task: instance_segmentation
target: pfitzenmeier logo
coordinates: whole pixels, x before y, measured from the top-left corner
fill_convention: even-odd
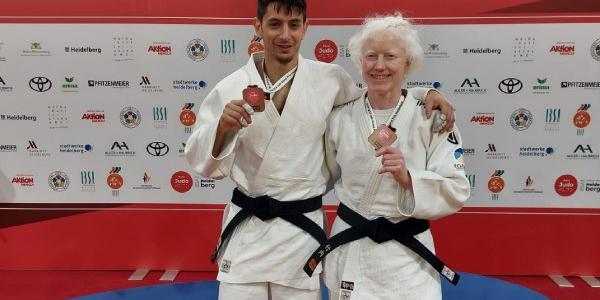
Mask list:
[[[588,82],[580,81],[564,81],[562,82],[561,83],[561,88],[577,88],[592,89],[596,89],[600,88],[600,81],[586,81]]]
[[[119,80],[88,80],[88,87],[101,87],[122,88],[128,88],[130,87],[130,83],[129,81]]]

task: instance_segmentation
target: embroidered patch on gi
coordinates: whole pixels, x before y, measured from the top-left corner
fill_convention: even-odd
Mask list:
[[[417,100],[416,106],[424,106],[425,105],[424,101],[420,100]]]
[[[220,267],[220,271],[224,273],[229,273],[231,266],[231,261],[224,259],[221,262]]]
[[[349,300],[351,296],[351,291],[346,290],[342,290],[341,289],[340,294],[339,300]]]
[[[353,291],[354,287],[354,283],[352,282],[345,281],[341,281],[341,285],[340,288],[344,290],[348,290]]]
[[[457,136],[456,136],[455,132],[451,132],[448,137],[447,141],[453,144],[458,145],[459,141]]]

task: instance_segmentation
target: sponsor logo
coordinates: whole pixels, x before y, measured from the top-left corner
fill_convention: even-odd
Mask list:
[[[550,48],[549,52],[552,53],[562,55],[560,56],[568,55],[570,56],[575,54],[575,43],[573,42],[557,42]]]
[[[144,172],[144,174],[142,178],[141,178],[143,183],[142,184],[137,186],[133,186],[132,189],[137,190],[158,190],[162,188],[158,186],[156,186],[150,183],[151,179],[151,176],[146,172]]]
[[[470,122],[473,123],[484,126],[494,125],[495,121],[495,113],[476,113],[476,114],[472,116]]]
[[[0,93],[5,92],[11,92],[13,91],[13,87],[12,86],[8,86],[3,78],[0,75]]]
[[[600,38],[596,40],[591,44],[590,50],[592,58],[593,58],[597,61],[600,61]]]
[[[454,152],[454,167],[458,170],[464,170],[465,165],[464,162],[464,153],[462,148],[457,148]]]
[[[350,54],[349,46],[346,44],[340,44],[338,48],[339,48],[338,55],[339,57],[346,58],[346,59],[351,57],[351,52]]]
[[[444,52],[439,43],[432,43],[427,45],[427,49],[424,52],[424,57],[427,58],[449,58],[448,52],[445,51]]]
[[[596,180],[581,180],[580,183],[580,189],[578,189],[582,192],[587,192],[600,193],[600,180],[594,179]]]
[[[488,93],[486,88],[481,88],[481,87],[477,79],[478,78],[469,79],[471,78],[467,78],[462,81],[460,88],[454,89],[454,94],[479,94],[479,95]]]
[[[455,132],[451,132],[448,136],[447,141],[455,145],[458,145],[460,142],[458,138],[458,137]]]
[[[0,146],[0,152],[6,152],[4,153],[11,152],[17,152],[17,145],[11,144],[3,144],[1,145]]]
[[[488,181],[488,190],[492,193],[491,198],[492,196],[492,200],[498,200],[499,198],[499,193],[503,190],[505,186],[505,182],[501,176],[504,174],[504,170],[495,170]]]
[[[29,140],[26,148],[28,152],[31,157],[47,157],[51,156],[47,149],[39,148],[38,149],[37,143],[33,140]]]
[[[531,112],[528,110],[523,108],[519,108],[512,113],[510,117],[510,124],[512,128],[518,131],[523,131],[528,129],[531,125],[533,120],[533,116]]]
[[[2,51],[2,50],[5,45],[5,43],[1,41],[0,42],[0,55]],[[0,62],[4,62],[6,61],[6,57],[5,57],[1,55],[0,56]]]
[[[113,43],[113,57],[114,61],[118,62],[122,62],[131,61],[134,59],[134,43],[132,37],[124,36],[118,37],[113,37],[112,41]]]
[[[568,159],[591,159],[596,160],[600,158],[600,154],[595,154],[589,144],[578,144],[572,153],[566,155],[567,160]]]
[[[515,94],[519,92],[523,87],[523,83],[518,79],[514,78],[507,78],[503,80],[498,84],[498,86],[499,90],[504,93],[507,94]]]
[[[221,57],[221,61],[226,62],[235,62],[235,57],[236,51],[235,44],[235,40],[231,39],[222,39],[220,42]]]
[[[354,289],[354,284],[353,282],[345,281],[341,281],[341,285],[340,288],[342,289],[349,290],[353,291]]]
[[[501,49],[493,48],[463,48],[463,54],[479,54],[496,55],[500,55],[501,53]]]
[[[166,129],[167,127],[167,108],[165,107],[153,107],[153,112],[154,128],[159,129]]]
[[[471,191],[473,191],[476,187],[476,175],[472,174],[467,174],[466,177],[468,179]]]
[[[136,155],[136,152],[130,149],[126,142],[122,141],[120,142],[116,141],[111,145],[110,150],[105,152],[105,156],[125,156],[132,157]]]
[[[545,131],[558,131],[560,128],[560,115],[561,109],[559,108],[548,108],[546,109],[545,118]]]
[[[486,154],[486,158],[489,159],[496,159],[500,160],[509,159],[509,155],[504,152],[498,152],[496,147],[495,144],[488,144],[488,146],[486,150],[484,151]]]
[[[148,144],[146,148],[148,154],[152,156],[159,157],[164,156],[170,151],[169,146],[165,143],[156,141]]]
[[[49,175],[48,179],[48,183],[51,189],[57,192],[62,192],[67,190],[69,186],[70,182],[69,178],[66,173],[65,173],[61,171],[54,171]]]
[[[184,131],[185,129],[185,133],[191,133],[192,131],[192,126],[195,124],[196,120],[196,115],[192,110],[193,106],[194,108],[194,103],[185,103],[179,116],[180,121],[183,126],[185,126]]]
[[[141,113],[134,107],[126,107],[121,110],[120,115],[121,124],[124,126],[128,128],[134,128],[140,125],[141,121]]]
[[[420,87],[433,87],[437,89],[441,88],[442,84],[441,82],[437,81],[434,82],[425,80],[426,81],[412,81],[406,82],[406,86],[407,88]]]
[[[573,117],[573,123],[574,125],[577,129],[577,135],[582,136],[585,134],[585,129],[591,122],[591,115],[588,111],[591,106],[591,104],[581,104],[577,111]]]
[[[130,87],[130,83],[129,81],[117,80],[88,80],[88,87],[97,88],[103,87],[118,88],[128,88]]]
[[[522,62],[533,62],[535,55],[535,37],[515,37],[513,45],[513,61],[517,63]]]
[[[84,144],[86,145],[80,144],[60,144],[59,147],[59,152],[62,153],[68,153],[70,154],[77,153],[81,154],[86,153],[93,151],[93,145],[89,144]]]
[[[221,263],[220,264],[220,271],[224,273],[229,273],[230,271],[231,265],[231,261],[226,259],[222,259]]]
[[[185,151],[186,143],[182,142],[181,144],[181,148],[179,148],[178,152],[180,157],[186,156],[185,155]]]
[[[193,182],[191,175],[186,172],[182,171],[177,171],[179,172],[175,172],[171,177],[171,180],[170,180],[172,188],[176,191],[180,193],[184,193],[187,192],[192,188]]]
[[[50,129],[63,129],[68,128],[69,122],[67,106],[63,105],[52,105],[48,107],[48,121]]]
[[[561,196],[570,196],[574,194],[576,192],[578,184],[577,180],[574,176],[569,174],[565,174],[558,177],[555,182],[554,186],[556,193],[560,195]]]
[[[105,114],[103,110],[87,110],[82,116],[82,120],[90,121],[92,123],[104,123],[106,120]]]
[[[30,42],[30,47],[27,49],[22,50],[21,56],[27,57],[32,56],[52,56],[52,54],[49,50],[45,50],[41,42],[33,41],[35,42]]]
[[[95,192],[95,171],[85,170],[80,171],[81,187],[82,192]]]
[[[162,93],[163,91],[160,86],[156,84],[152,84],[148,76],[142,76],[141,78],[141,82],[139,83],[142,92],[151,93]]]
[[[203,61],[207,57],[209,53],[209,49],[207,45],[203,40],[199,39],[192,39],[188,44],[186,48],[187,53],[189,58],[197,62]]]
[[[260,37],[256,35],[253,35],[255,36],[251,39],[248,47],[247,50],[248,55],[250,56],[254,53],[259,52],[264,52],[264,46],[262,42],[262,37]]]
[[[113,190],[111,191],[113,196],[118,196],[119,194],[119,189],[124,185],[124,181],[123,177],[119,174],[118,173],[123,169],[120,167],[112,167],[110,171],[106,181],[108,186]]]
[[[154,42],[148,46],[147,52],[152,54],[161,55],[159,56],[167,55],[171,55],[172,53],[172,48],[171,43],[167,42]]]
[[[557,150],[553,147],[549,147],[521,146],[523,147],[519,147],[519,156],[526,157],[545,157],[553,155],[556,151]]]
[[[596,89],[600,88],[600,81],[590,81],[586,82],[580,81],[564,81],[562,82],[561,83],[561,88],[575,88],[592,89]]]
[[[101,48],[96,48],[88,46],[66,46],[64,47],[65,53],[78,54],[99,54],[103,53]]]
[[[30,79],[29,83],[29,87],[33,90],[37,92],[45,92],[51,89],[52,85],[52,84],[51,80],[45,77],[37,76],[39,77],[34,77]]]
[[[314,50],[315,58],[320,61],[324,62],[329,63],[333,62],[336,58],[338,54],[338,48],[334,41],[328,40],[320,40],[316,45]]]
[[[463,148],[463,152],[465,156],[474,156],[475,154],[475,149],[473,148]]]
[[[216,183],[216,181],[215,180],[206,178],[207,179],[200,179],[199,187],[205,189],[215,189]]]
[[[533,90],[533,94],[549,94],[550,92],[550,87],[547,83],[547,78],[537,78],[536,85],[535,84],[532,88]]]
[[[527,177],[524,181],[524,187],[519,190],[512,191],[514,192],[512,193],[523,194],[542,194],[543,190],[536,189],[535,184],[535,182],[531,176],[527,176]]]
[[[34,176],[32,175],[19,175],[21,174],[14,176],[11,181],[11,182],[13,185],[17,185],[23,187],[31,187],[35,185],[34,178]]]
[[[27,115],[23,114],[19,115],[14,115],[0,114],[0,121],[29,121],[36,122],[37,120],[37,116],[33,115]]]
[[[175,90],[190,90],[195,91],[202,90],[206,89],[208,85],[206,81],[202,80],[174,80],[172,84],[172,88]]]
[[[62,91],[65,92],[78,92],[78,85],[75,81],[75,77],[73,76],[69,77],[64,77],[65,80],[63,84],[62,85]]]

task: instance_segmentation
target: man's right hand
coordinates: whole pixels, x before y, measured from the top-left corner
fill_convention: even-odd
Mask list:
[[[244,107],[245,101],[243,100],[231,100],[225,107],[219,121],[218,127],[217,131],[223,134],[229,133],[228,132],[233,129],[240,129],[243,127],[245,127],[252,122],[251,116],[248,112]],[[242,124],[245,120],[245,125]],[[244,119],[244,121],[241,120]]]

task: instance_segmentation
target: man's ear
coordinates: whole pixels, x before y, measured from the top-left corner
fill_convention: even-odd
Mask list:
[[[255,30],[255,34],[260,37],[262,37],[262,27],[261,20],[260,20],[257,18],[255,18],[255,22],[254,26]]]

